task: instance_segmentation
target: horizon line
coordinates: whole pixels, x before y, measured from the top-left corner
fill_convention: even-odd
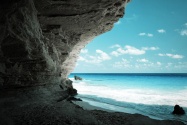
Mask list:
[[[181,73],[174,73],[174,72],[171,72],[171,73],[147,73],[145,72],[145,73],[121,73],[119,72],[118,74],[187,74],[187,73],[183,73],[182,71]],[[111,73],[108,73],[109,72],[105,73],[105,72],[100,73],[100,74],[104,74],[105,73],[105,74],[117,74],[116,72],[114,73],[111,72]],[[88,72],[72,72],[72,73],[88,73]],[[96,73],[96,72],[92,72],[92,73]],[[89,72],[91,74],[91,72]],[[70,74],[71,74],[71,73]],[[98,73],[99,74],[99,73]]]

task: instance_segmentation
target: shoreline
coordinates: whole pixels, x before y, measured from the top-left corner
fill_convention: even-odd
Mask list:
[[[94,98],[93,96],[93,98],[83,94],[84,95],[77,95],[76,98],[79,98],[84,102],[91,106],[96,107],[96,109],[99,108],[106,110],[109,110],[113,112],[120,112],[132,114],[141,114],[149,117],[153,119],[161,120],[165,120],[170,119],[170,120],[180,118],[177,120],[182,121],[187,123],[186,118],[184,121],[184,119],[187,115],[187,114],[183,115],[173,115],[172,113],[174,109],[174,106],[168,105],[161,105],[149,104],[149,105],[137,103],[133,103],[118,101],[114,102],[110,101],[107,101],[111,99],[109,98],[104,98],[100,97]],[[187,111],[187,107],[181,107],[186,111]],[[105,99],[105,101],[100,101],[103,99]],[[156,110],[160,110],[161,111],[156,111]],[[81,106],[84,107],[84,105]],[[151,112],[149,111],[150,109],[151,111]],[[98,98],[100,99],[97,99]],[[162,117],[163,116],[165,117]]]
[[[0,91],[0,124],[3,125],[47,125],[45,124],[52,125],[109,125],[165,125],[186,125],[180,121],[170,120],[156,120],[140,114],[131,114],[127,113],[115,112],[101,108],[91,106],[87,103],[83,102],[78,102],[74,103],[65,99],[65,95],[59,86],[60,85],[50,85],[46,86],[41,86],[29,88],[17,89],[8,89]],[[57,100],[62,99],[61,102]]]
[[[167,125],[174,125],[185,124],[179,121],[171,120],[167,120],[152,118],[151,117],[140,114],[134,113],[136,114],[127,113],[123,112],[119,112],[107,109],[102,108],[97,106],[94,106],[88,103],[89,102],[79,101],[73,101],[72,100],[73,104],[80,106],[84,110],[86,110],[93,113],[94,115],[97,114],[97,118],[98,117],[102,119],[105,117],[108,117],[106,118],[113,116],[111,117],[116,117],[116,116],[118,117],[113,119],[118,120],[118,123],[110,123],[111,121],[108,123],[106,124],[109,125],[130,125],[128,124],[135,125]],[[127,123],[123,123],[123,121],[124,118],[129,120],[124,121]],[[121,119],[118,119],[119,118]]]
[[[85,110],[91,111],[92,110],[99,110],[109,112],[115,112],[115,111],[103,108],[102,108],[98,106],[94,106],[88,103],[89,102],[81,101],[71,101],[76,105],[77,105],[81,107]]]
[[[106,108],[93,105],[88,102],[87,102],[83,100],[81,101],[71,101],[76,105],[77,105],[81,107],[85,110],[89,110],[90,111],[95,110],[99,110],[108,112],[113,113],[117,112],[130,114],[134,115],[132,114],[138,114],[146,116],[152,119],[159,120],[165,120],[160,118],[159,118],[155,116],[152,116],[140,113],[141,112],[137,112],[134,110],[130,109],[126,109],[124,110],[123,108],[123,111],[119,109],[119,110],[112,109],[114,110]],[[106,104],[109,105],[111,104]]]

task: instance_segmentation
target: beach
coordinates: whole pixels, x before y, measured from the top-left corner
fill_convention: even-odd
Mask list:
[[[177,104],[183,107],[184,110],[187,111],[187,99],[183,96],[187,94],[187,74],[140,74],[142,73],[136,74],[126,74],[94,73],[82,73],[78,74],[74,73],[68,77],[74,82],[74,86],[78,91],[78,95],[75,97],[79,98],[93,106],[100,107],[100,108],[116,112],[120,112],[134,114],[141,114],[157,120],[177,120],[186,123],[187,115],[182,115],[180,116],[172,114],[175,105]],[[81,76],[84,80],[74,80],[73,75],[77,75]]]
[[[110,111],[100,108],[91,106],[87,103],[83,102],[76,102],[75,101],[76,105],[70,101],[65,100],[66,95],[58,85],[48,85],[44,86],[41,86],[24,88],[20,89],[8,89],[0,91],[0,124],[3,125],[26,125],[24,124],[31,125],[146,125],[186,125],[183,123],[178,121],[168,120],[157,120],[149,118],[149,117],[138,114],[132,114]]]

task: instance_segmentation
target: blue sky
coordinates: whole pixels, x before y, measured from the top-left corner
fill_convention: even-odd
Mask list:
[[[180,0],[176,1],[172,0],[132,0],[127,6],[125,12],[125,16],[117,22],[112,30],[97,37],[82,50],[76,66],[73,72],[80,73],[187,73],[187,12],[187,0]]]

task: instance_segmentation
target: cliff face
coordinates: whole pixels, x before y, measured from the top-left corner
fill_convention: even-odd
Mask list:
[[[0,80],[1,86],[29,86],[52,83],[59,83],[66,78],[73,69],[81,49],[92,40],[96,36],[112,29],[114,23],[118,21],[119,18],[123,17],[124,13],[124,7],[129,0],[2,0],[0,6],[0,76]]]

